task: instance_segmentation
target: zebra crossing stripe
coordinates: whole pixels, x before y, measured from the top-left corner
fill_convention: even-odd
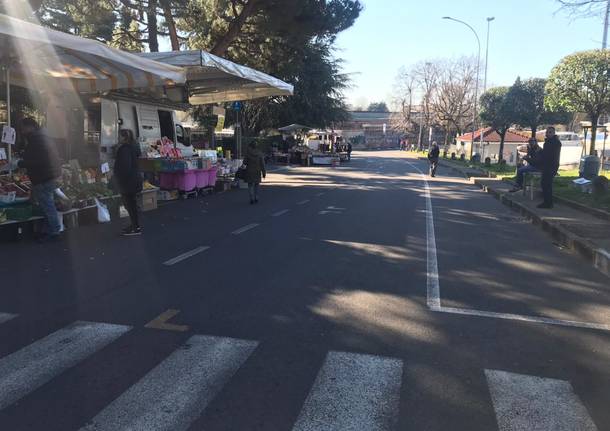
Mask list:
[[[0,410],[6,407],[41,386],[66,370],[110,343],[131,329],[127,326],[100,323],[82,322],[78,321],[5,357],[0,360]]]
[[[4,323],[16,317],[17,316],[16,314],[4,313],[0,313],[0,324]]]
[[[574,392],[570,383],[566,381],[519,374],[496,370],[485,370],[500,431],[575,431],[598,431],[596,426],[589,415],[586,408]]]
[[[402,376],[402,360],[367,355],[339,352],[330,352],[327,357],[306,400],[302,410],[294,426],[292,431],[325,431],[348,430],[386,431],[395,428],[398,415],[399,396]]]
[[[155,431],[160,430],[175,431],[186,430],[192,422],[198,418],[209,403],[247,359],[257,346],[258,342],[209,336],[195,335],[134,385],[110,404],[80,430],[85,431],[117,431],[128,430]]]

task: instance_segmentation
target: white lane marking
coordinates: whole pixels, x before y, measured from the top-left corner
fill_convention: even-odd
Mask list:
[[[424,173],[416,166],[409,162],[406,162],[421,174],[425,189],[426,209],[426,227],[427,249],[427,304],[429,308],[437,311],[441,308],[440,293],[440,287],[438,269],[437,251],[436,246],[433,211],[430,189]]]
[[[297,205],[303,205],[311,201],[309,199],[305,199],[305,200],[298,202],[297,201]]]
[[[584,431],[597,431],[597,428],[569,382],[560,380],[517,374],[495,370],[485,370],[486,375],[500,431],[571,431],[575,430]]]
[[[101,431],[144,430],[148,431],[165,430],[179,431],[188,429],[189,425],[199,417],[209,403],[238,370],[259,344],[254,341],[199,335],[195,335],[145,376],[110,404],[80,430],[85,431]]]
[[[406,162],[421,174],[425,186],[427,229],[427,305],[432,311],[453,314],[510,320],[570,327],[610,331],[610,325],[606,324],[557,319],[539,316],[532,316],[476,310],[458,308],[446,307],[441,306],[440,289],[438,270],[437,253],[434,228],[433,211],[431,200],[431,192],[425,174],[416,166],[409,162]]]
[[[316,196],[319,197],[324,195],[326,193],[324,192],[319,192],[321,193],[317,193]]]
[[[187,259],[205,251],[209,249],[211,247],[205,246],[201,246],[177,256],[164,262],[163,264],[167,266],[171,266],[176,264]]]
[[[329,352],[323,366],[319,373],[292,431],[321,431],[354,430],[381,431],[393,430],[396,426],[402,373],[402,360],[367,355],[339,352]]]
[[[282,210],[272,214],[272,217],[278,217],[283,215],[289,212],[291,210],[287,209],[283,209],[285,210]]]
[[[79,362],[112,342],[132,328],[128,326],[101,323],[83,322],[76,322],[1,359],[0,360],[0,410],[11,404],[44,384]]]
[[[549,318],[545,317],[521,315],[516,314],[474,310],[448,307],[442,307],[433,310],[439,312],[471,316],[483,317],[501,319],[535,323],[540,323],[559,326],[604,330],[605,331],[610,331],[610,325],[606,324],[574,321]]]
[[[6,313],[0,313],[0,324],[4,323],[16,317],[18,316],[16,314]]]
[[[252,223],[252,224],[247,225],[236,230],[232,232],[233,235],[237,235],[241,234],[258,226],[260,225],[256,223]]]

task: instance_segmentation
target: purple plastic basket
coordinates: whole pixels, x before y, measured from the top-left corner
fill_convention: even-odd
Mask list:
[[[214,187],[216,183],[217,173],[218,170],[217,167],[213,167],[208,171],[207,172],[209,177],[208,178],[208,185]]]
[[[187,171],[183,172],[179,172],[175,174],[176,178],[176,186],[180,191],[184,191],[186,192],[191,191],[196,188],[197,183],[195,171]]]
[[[166,173],[160,173],[160,185],[161,189],[168,190],[172,190],[177,188],[176,181],[176,174],[172,173],[168,173],[164,172]]]
[[[209,184],[209,176],[208,171],[201,169],[195,171],[196,177],[196,184],[197,188],[203,188],[208,186]]]

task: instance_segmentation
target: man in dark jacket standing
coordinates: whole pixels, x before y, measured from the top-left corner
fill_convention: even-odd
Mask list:
[[[22,129],[26,142],[23,158],[19,163],[19,167],[25,168],[32,183],[32,196],[41,208],[46,217],[46,234],[40,240],[57,240],[61,232],[61,225],[60,216],[55,205],[54,196],[55,191],[58,187],[58,180],[61,175],[61,165],[57,150],[33,118],[24,118],[21,123]]]
[[[553,191],[552,193],[553,180],[559,168],[561,148],[562,144],[556,135],[554,127],[548,127],[546,130],[546,137],[543,149],[542,150],[540,159],[541,161],[542,176],[541,183],[543,194],[543,202],[537,208],[553,208]]]
[[[122,128],[119,132],[119,147],[117,150],[114,168],[114,174],[117,185],[122,197],[123,203],[129,215],[131,224],[123,230],[122,235],[127,236],[141,235],[142,231],[139,220],[139,211],[137,201],[137,196],[142,190],[143,186],[138,164],[138,160],[140,153],[131,130]]]
[[[266,178],[266,169],[263,154],[257,150],[255,142],[250,142],[247,153],[243,163],[246,167],[245,177],[248,184],[250,199],[250,204],[254,204],[258,203],[258,194],[261,178]]]
[[[440,149],[437,143],[433,142],[428,154],[428,157],[430,165],[430,175],[431,177],[435,177],[438,164],[440,155]]]

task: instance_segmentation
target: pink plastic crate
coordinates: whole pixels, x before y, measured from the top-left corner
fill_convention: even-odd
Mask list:
[[[161,189],[168,190],[172,190],[176,188],[177,188],[176,181],[176,177],[174,173],[160,173],[160,185]]]
[[[208,171],[207,171],[209,176],[208,181],[208,185],[214,187],[216,183],[217,173],[218,170],[217,167],[213,167]]]
[[[175,173],[176,179],[175,183],[178,190],[183,191],[190,191],[196,188],[197,183],[195,171],[187,171]]]
[[[196,184],[197,188],[203,188],[208,186],[209,184],[209,175],[207,170],[200,169],[195,171],[196,177]]]

